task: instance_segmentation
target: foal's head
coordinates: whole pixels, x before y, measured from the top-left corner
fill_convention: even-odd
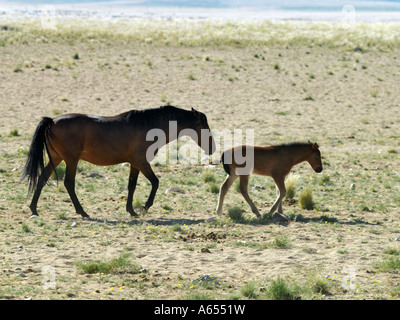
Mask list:
[[[323,170],[321,158],[321,155],[318,144],[316,143],[312,143],[314,144],[310,144],[312,151],[308,158],[306,160],[311,166],[314,170],[315,172],[319,173]]]
[[[207,155],[211,155],[215,152],[216,148],[215,142],[211,133],[210,127],[209,127],[206,115],[203,113],[196,110],[192,108],[192,112],[195,118],[196,123],[195,124],[195,128],[192,128],[196,131],[197,135],[197,141],[199,146],[204,150]]]

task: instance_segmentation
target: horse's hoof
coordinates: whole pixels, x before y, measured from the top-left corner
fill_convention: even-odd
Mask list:
[[[134,217],[139,217],[139,215],[134,211],[132,211],[128,213],[131,215],[129,216]]]
[[[39,215],[37,214],[33,214],[28,218],[30,219],[34,219],[39,217]]]

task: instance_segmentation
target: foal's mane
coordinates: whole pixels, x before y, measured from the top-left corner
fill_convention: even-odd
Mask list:
[[[145,127],[154,127],[158,126],[164,122],[172,121],[176,121],[179,123],[194,123],[195,119],[192,115],[193,112],[172,106],[168,105],[156,108],[152,108],[140,110],[131,110],[120,115],[122,119],[123,117],[127,122],[134,123],[137,127],[137,125]]]

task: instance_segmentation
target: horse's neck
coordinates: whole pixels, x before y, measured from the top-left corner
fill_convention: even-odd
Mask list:
[[[183,135],[190,135],[190,131],[193,131],[195,133],[193,126],[189,121],[184,118],[175,115],[170,117],[169,121],[164,122],[164,129],[166,133],[167,139],[167,143],[168,143],[175,140]]]
[[[292,159],[293,165],[293,166],[305,161],[309,157],[310,153],[308,150],[304,150],[305,147],[299,147],[299,149],[297,150],[287,150],[290,154],[290,158]]]

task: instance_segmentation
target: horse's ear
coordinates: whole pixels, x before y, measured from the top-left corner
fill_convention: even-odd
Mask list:
[[[196,117],[200,117],[199,116],[200,113],[192,107],[191,110],[194,114]]]
[[[312,145],[312,149],[314,150],[318,150],[319,146],[317,143],[315,143]]]

